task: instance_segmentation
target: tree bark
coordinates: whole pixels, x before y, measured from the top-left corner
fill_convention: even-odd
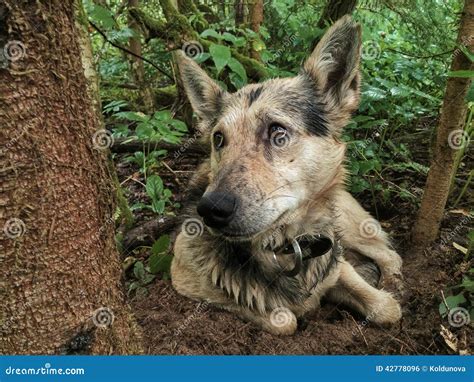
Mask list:
[[[131,72],[133,80],[139,87],[139,92],[143,108],[146,113],[151,114],[154,110],[154,99],[152,91],[145,78],[145,70],[143,61],[136,57],[130,55],[130,60]],[[138,37],[131,37],[129,40],[129,49],[138,56],[142,56],[142,46]],[[128,20],[130,29],[134,31],[137,36],[139,35],[140,31],[139,27],[134,18],[129,15]],[[129,8],[138,7],[139,5],[139,0],[128,0],[128,4]]]
[[[343,16],[347,14],[352,14],[356,6],[357,0],[328,0],[328,1],[318,22],[317,27],[322,29],[333,23]]]
[[[317,24],[318,29],[323,29],[332,24],[340,18],[345,15],[350,14],[354,11],[358,0],[328,0],[320,18]],[[312,41],[312,49],[314,49],[322,36],[319,36]]]
[[[249,7],[250,11],[250,27],[255,33],[259,34],[260,30],[260,27],[263,22],[264,14],[264,5],[263,0],[252,0]],[[252,46],[250,53],[251,57],[261,62],[260,52]]]
[[[437,238],[440,224],[449,194],[450,182],[456,170],[455,165],[456,152],[463,147],[468,138],[463,129],[466,120],[467,104],[465,99],[471,83],[470,78],[460,78],[450,77],[448,79],[438,127],[436,141],[434,145],[433,155],[424,193],[412,235],[413,245],[417,248],[425,248]],[[474,0],[466,0],[462,14],[457,41],[459,45],[465,45],[468,50],[473,51],[474,41],[471,37],[474,33]],[[474,66],[468,58],[458,48],[454,54],[451,67],[451,71],[466,70],[473,70]]]
[[[244,0],[235,0],[234,5],[234,11],[235,17],[234,15],[235,25],[236,27],[240,27],[244,25],[245,23],[245,4]]]
[[[77,26],[73,0],[50,0],[47,7],[34,0],[5,0],[0,7],[1,41],[7,41],[7,63],[0,70],[0,119],[4,122],[0,134],[0,141],[5,142],[0,153],[0,171],[2,178],[0,190],[0,290],[2,303],[0,309],[0,354],[109,353],[119,354],[138,353],[142,351],[140,333],[122,293],[121,265],[114,241],[114,219],[115,205],[112,175],[107,164],[107,152],[97,134],[102,128],[81,61],[81,45],[84,41]]]

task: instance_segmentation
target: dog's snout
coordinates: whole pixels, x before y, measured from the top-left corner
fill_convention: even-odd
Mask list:
[[[209,192],[204,194],[197,207],[198,214],[204,219],[204,223],[213,228],[223,228],[231,221],[236,207],[237,201],[235,196],[229,193],[215,192]]]

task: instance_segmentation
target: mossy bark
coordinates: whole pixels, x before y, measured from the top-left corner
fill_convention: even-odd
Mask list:
[[[137,8],[130,9],[131,15],[136,18],[141,25],[149,31],[149,38],[159,38],[163,40],[170,50],[181,48],[185,42],[196,41],[200,43],[207,50],[212,43],[208,40],[202,39],[189,23],[186,18],[170,5],[168,0],[161,0],[160,3],[165,3],[166,5],[164,13],[167,21],[165,22],[158,20],[147,15],[141,10]],[[246,70],[248,77],[255,81],[259,81],[268,77],[268,72],[264,66],[258,61],[239,52],[235,49],[231,49],[233,57],[239,61],[243,65]]]

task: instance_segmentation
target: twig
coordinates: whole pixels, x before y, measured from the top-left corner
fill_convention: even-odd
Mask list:
[[[155,64],[151,61],[145,58],[114,42],[109,39],[105,33],[94,24],[94,23],[89,20],[89,24],[110,44],[115,47],[151,65],[160,72],[166,76],[174,82],[174,78],[167,72]]]
[[[445,291],[441,290],[441,294],[443,302],[446,308],[446,311],[449,311],[450,309],[445,297],[444,292]]]
[[[353,317],[351,316],[353,315],[348,314],[348,315],[352,320],[356,326],[364,341],[367,347],[369,347],[368,343],[365,336],[362,331],[360,327]]]
[[[420,59],[427,59],[442,56],[448,54],[452,54],[454,51],[454,49],[440,53],[435,54],[426,56],[422,56],[416,55],[409,53],[396,50],[392,48],[386,48],[387,50],[410,57]]]

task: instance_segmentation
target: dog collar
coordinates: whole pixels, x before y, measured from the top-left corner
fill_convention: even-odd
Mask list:
[[[326,254],[333,249],[334,243],[332,239],[326,236],[319,234],[312,236],[307,236],[303,235],[295,238],[290,242],[286,242],[279,248],[273,251],[273,258],[275,262],[282,270],[282,272],[285,276],[292,277],[296,276],[301,270],[303,262]],[[294,260],[295,264],[293,268],[289,270],[281,266],[278,260],[278,256],[292,256]]]

